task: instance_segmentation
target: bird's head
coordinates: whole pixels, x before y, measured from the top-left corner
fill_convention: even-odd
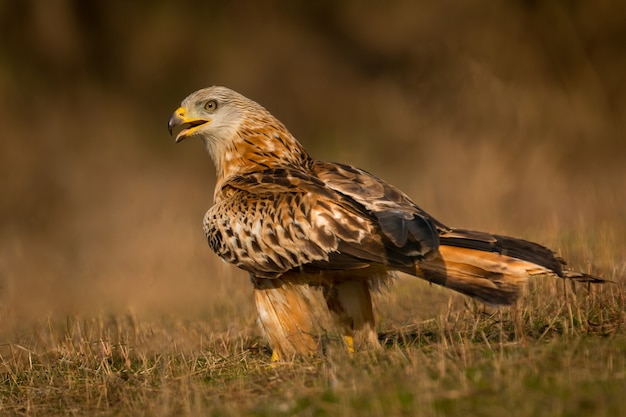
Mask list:
[[[224,87],[211,87],[196,91],[183,100],[180,107],[174,111],[168,122],[168,128],[171,135],[176,129],[178,132],[175,138],[176,144],[189,137],[197,137],[214,142],[224,141],[237,130],[246,110],[245,104],[256,104],[237,93]]]
[[[296,164],[308,158],[306,152],[281,123],[259,104],[230,89],[223,87],[216,86],[196,91],[183,100],[180,107],[174,111],[168,122],[168,128],[171,135],[176,131],[175,140],[177,144],[187,138],[196,137],[202,139],[216,166],[218,175],[222,177],[273,167]]]

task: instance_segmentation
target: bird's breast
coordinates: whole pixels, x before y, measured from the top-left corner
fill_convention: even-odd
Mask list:
[[[224,260],[259,276],[274,277],[305,264],[328,259],[328,254],[337,248],[336,238],[330,236],[326,239],[320,239],[322,231],[319,224],[323,219],[312,212],[312,203],[308,194],[291,193],[256,195],[241,192],[233,194],[217,203],[206,212],[203,224],[208,243],[212,250]]]

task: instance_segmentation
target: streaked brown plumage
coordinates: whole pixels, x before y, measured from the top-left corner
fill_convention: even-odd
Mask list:
[[[353,336],[360,336],[372,346],[377,344],[369,289],[386,282],[391,272],[401,271],[471,296],[487,304],[506,305],[515,302],[528,276],[545,274],[585,281],[600,282],[599,278],[565,269],[565,263],[550,250],[536,243],[514,238],[448,227],[427,214],[398,189],[365,171],[346,165],[314,160],[279,121],[260,105],[225,87],[212,87],[190,94],[170,118],[169,129],[178,128],[176,142],[195,135],[203,140],[216,166],[217,178],[213,204],[204,217],[204,229],[210,246],[221,258],[251,273],[260,320],[274,350],[274,358],[313,353],[316,348],[315,331],[317,310],[310,286],[322,286],[328,308],[343,331],[350,349]]]

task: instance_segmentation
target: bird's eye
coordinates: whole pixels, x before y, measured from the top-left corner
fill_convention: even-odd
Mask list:
[[[218,104],[216,100],[208,100],[204,105],[204,109],[210,112],[213,112],[217,110]]]

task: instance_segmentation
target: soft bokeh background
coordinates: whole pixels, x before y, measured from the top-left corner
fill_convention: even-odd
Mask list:
[[[626,267],[626,6],[620,1],[398,1],[232,2],[202,1],[174,2],[162,1],[0,0],[0,118],[2,125],[0,159],[0,298],[5,324],[48,315],[124,311],[185,317],[255,317],[247,275],[217,260],[206,245],[201,228],[202,215],[212,202],[214,167],[199,142],[175,144],[165,128],[170,113],[189,92],[214,84],[228,86],[261,103],[281,119],[317,158],[352,163],[373,172],[408,192],[420,205],[447,224],[531,238],[552,247],[569,257],[574,266],[612,277],[620,276]]]

